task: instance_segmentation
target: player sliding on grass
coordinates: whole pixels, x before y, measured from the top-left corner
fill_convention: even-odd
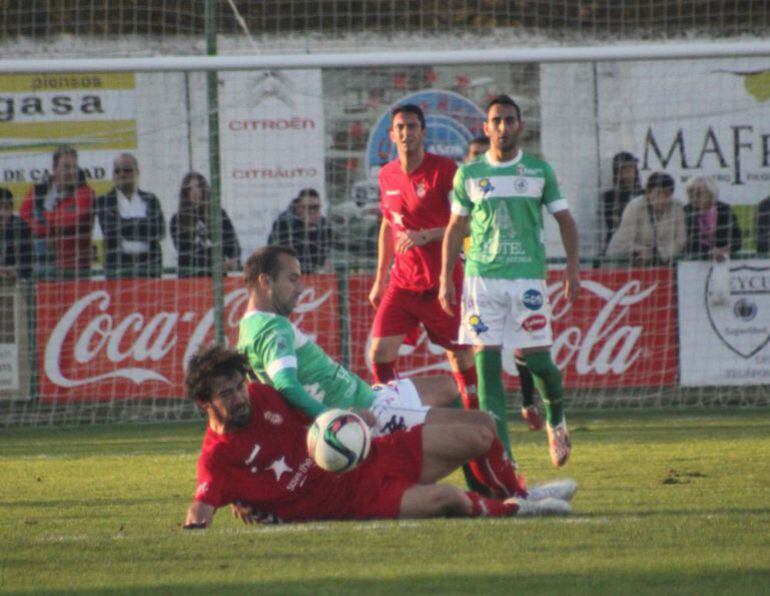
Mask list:
[[[334,361],[314,342],[286,318],[292,313],[303,290],[300,266],[293,250],[285,247],[267,246],[255,252],[244,264],[245,279],[249,294],[246,312],[240,323],[238,349],[247,356],[252,369],[260,381],[273,387],[292,405],[304,412],[313,419],[330,407],[359,410],[376,437],[421,424],[462,425],[494,431],[494,424],[490,416],[483,412],[437,407],[450,404],[457,398],[455,385],[446,377],[403,379],[373,388],[356,375]],[[526,496],[523,479],[517,475],[515,467],[505,455],[502,443],[494,436],[489,456],[471,462],[470,467],[474,477],[491,495],[503,497]]]
[[[500,500],[436,482],[470,459],[491,458],[496,440],[493,427],[459,423],[422,425],[373,439],[370,455],[358,468],[341,475],[321,470],[307,453],[305,438],[312,417],[290,406],[273,388],[257,383],[246,384],[248,362],[244,356],[226,348],[211,346],[201,348],[189,362],[185,380],[186,395],[198,404],[207,415],[208,425],[198,463],[198,480],[194,500],[187,512],[184,528],[206,528],[217,509],[228,504],[236,504],[233,512],[246,523],[335,519],[412,518],[439,516],[498,517],[516,515],[554,515],[570,513],[567,501],[553,498],[547,486],[532,490],[528,498],[516,497]],[[558,492],[568,500],[575,493],[575,483],[563,480]]]

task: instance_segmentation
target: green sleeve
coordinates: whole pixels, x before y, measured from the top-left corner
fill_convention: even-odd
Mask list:
[[[466,211],[472,210],[473,204],[467,192],[466,185],[465,169],[461,166],[456,172],[453,180],[452,203],[461,207]]]
[[[282,394],[291,405],[303,411],[314,418],[329,409],[324,404],[312,398],[304,388],[299,381],[296,368],[284,368],[277,373],[272,379],[274,388]]]
[[[544,176],[545,180],[543,192],[543,202],[546,204],[559,200],[563,198],[561,191],[559,187],[556,175],[552,167],[548,164],[544,164]]]

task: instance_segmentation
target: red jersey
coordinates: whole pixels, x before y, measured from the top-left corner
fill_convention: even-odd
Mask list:
[[[427,229],[447,226],[450,218],[450,195],[457,166],[451,159],[425,152],[424,159],[418,168],[410,174],[404,173],[398,159],[389,162],[379,171],[380,207],[384,217],[390,223],[395,246],[398,231]],[[411,248],[404,254],[396,254],[391,272],[391,283],[400,289],[421,292],[438,288],[441,269],[441,238],[425,245]],[[462,269],[458,262],[452,277],[457,283],[462,277]]]
[[[306,434],[312,418],[291,407],[277,391],[265,385],[253,383],[248,386],[253,411],[247,428],[224,434],[216,433],[209,427],[204,438],[198,465],[198,482],[194,499],[218,508],[238,500],[248,504],[267,521],[294,521],[320,519],[364,518],[370,516],[382,516],[371,501],[377,498],[377,485],[388,472],[378,473],[382,469],[387,470],[388,460],[380,452],[399,440],[393,435],[373,440],[370,455],[362,465],[348,473],[336,474],[321,470],[307,453]],[[405,473],[398,475],[412,483],[418,479],[422,459],[411,464],[395,449]],[[392,506],[384,515],[391,514]]]

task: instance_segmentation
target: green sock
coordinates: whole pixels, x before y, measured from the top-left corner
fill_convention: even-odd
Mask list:
[[[512,458],[507,420],[507,410],[502,380],[502,357],[499,350],[479,350],[475,355],[478,378],[478,384],[477,389],[480,409],[491,413],[496,423],[498,438],[502,441],[508,455]]]
[[[526,408],[534,404],[534,393],[535,389],[533,376],[526,364],[522,356],[517,354],[515,357],[515,365],[518,371],[522,397],[522,407]]]
[[[527,366],[533,374],[536,387],[543,400],[548,424],[552,427],[561,423],[564,417],[563,406],[563,389],[561,373],[553,361],[548,351],[525,354],[524,359]]]

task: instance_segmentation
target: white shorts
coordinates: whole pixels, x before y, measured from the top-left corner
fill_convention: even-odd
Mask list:
[[[417,390],[413,382],[408,379],[399,379],[386,384],[376,385],[372,387],[374,394],[374,402],[370,408],[376,419],[376,423],[373,429],[373,436],[380,436],[389,434],[397,430],[409,428],[424,423],[429,407],[422,404]]]
[[[475,346],[501,346],[513,348],[547,347],[553,343],[551,324],[551,310],[545,281],[538,279],[520,279],[516,280],[492,279],[474,276],[466,276],[463,284],[462,315],[458,341],[462,344],[471,344]]]

